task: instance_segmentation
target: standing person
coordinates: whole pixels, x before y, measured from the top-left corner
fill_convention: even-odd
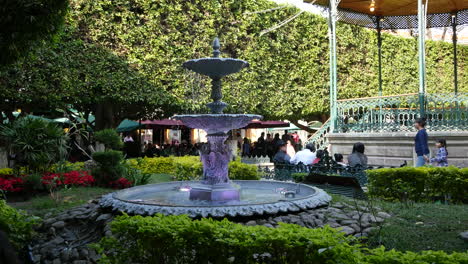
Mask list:
[[[425,160],[433,164],[434,163],[438,164],[435,166],[440,167],[446,167],[448,166],[448,162],[447,159],[448,153],[446,145],[446,140],[444,139],[438,139],[435,144],[438,149],[438,151],[436,155],[436,157],[430,159],[428,158]]]
[[[236,136],[237,143],[238,149],[242,149],[243,140],[240,133],[237,133]]]
[[[367,166],[368,160],[367,156],[364,154],[365,148],[364,144],[360,142],[358,142],[353,145],[352,153],[348,156],[348,164],[350,167],[354,167],[358,165],[365,167]]]
[[[417,155],[417,158],[415,167],[420,167],[425,165],[426,159],[428,159],[427,155],[430,153],[428,145],[428,135],[425,128],[426,123],[425,118],[419,118],[415,120],[414,126],[418,131],[415,137],[415,151]]]
[[[294,146],[292,142],[292,140],[288,140],[287,143],[287,153],[290,157],[294,157],[296,153]]]
[[[285,163],[289,164],[290,162],[291,157],[287,154],[287,145],[284,141],[280,140],[278,142],[277,148],[278,146],[278,151],[275,155],[273,159],[273,162],[276,163]]]
[[[314,144],[310,144],[312,143],[306,145],[305,149],[302,150],[296,153],[296,154],[290,161],[291,164],[298,164],[301,162],[305,165],[310,165],[315,160],[316,156],[315,152],[315,148]]]
[[[262,132],[260,137],[258,138],[257,143],[257,154],[264,156],[266,152],[266,147],[265,134],[266,133]]]
[[[291,136],[288,131],[289,130],[285,130],[285,131],[281,138],[283,141],[284,142],[288,142],[286,141],[291,140]]]
[[[294,144],[298,144],[299,142],[299,138],[300,140],[299,136],[297,132],[295,132],[292,134],[292,138],[294,142]]]
[[[244,137],[243,141],[242,150],[242,156],[249,156],[250,154],[250,147],[251,149],[250,143],[247,137]]]

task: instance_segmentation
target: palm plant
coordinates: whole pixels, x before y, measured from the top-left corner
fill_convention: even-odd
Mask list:
[[[9,152],[15,156],[16,161],[15,166],[25,166],[35,172],[45,170],[53,163],[66,157],[68,146],[68,135],[60,127],[55,124],[44,120],[27,117],[21,118],[10,124],[4,126],[0,126],[0,136],[5,142]]]

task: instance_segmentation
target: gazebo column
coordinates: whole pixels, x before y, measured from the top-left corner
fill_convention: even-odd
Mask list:
[[[331,124],[330,131],[334,132],[337,125],[337,64],[337,60],[336,37],[336,24],[338,17],[337,8],[340,0],[329,0],[329,35],[330,57],[330,116]]]
[[[379,96],[381,96],[383,95],[382,90],[382,53],[381,48],[382,44],[381,29],[381,22],[382,18],[379,16],[376,17],[377,32],[377,36],[378,56],[378,76],[379,92]]]
[[[453,52],[454,75],[454,93],[457,94],[458,92],[458,67],[457,62],[458,64],[457,57],[457,15],[455,12],[452,16],[451,24],[452,28],[452,32]]]
[[[425,117],[425,92],[426,82],[425,61],[425,44],[426,22],[426,10],[427,6],[423,4],[423,0],[418,0],[418,44],[419,66],[419,97],[420,117]]]

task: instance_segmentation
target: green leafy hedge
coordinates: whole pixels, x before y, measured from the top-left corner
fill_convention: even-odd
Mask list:
[[[174,180],[182,181],[187,180],[197,180],[202,176],[203,172],[202,164],[198,156],[184,156],[182,157],[162,157],[150,158],[146,157],[142,159],[131,159],[127,161],[129,165],[140,170],[145,173],[160,174],[169,174],[173,175]],[[235,180],[258,180],[259,178],[256,167],[253,165],[244,164],[239,161],[231,161],[229,164],[229,178]]]
[[[328,226],[316,229],[310,229],[291,224],[281,224],[276,228],[270,228],[263,226],[245,226],[224,220],[220,221],[209,219],[193,220],[185,216],[165,216],[159,215],[152,217],[122,215],[112,222],[112,232],[116,236],[105,238],[95,245],[99,252],[104,255],[100,263],[344,263],[349,264],[412,263],[424,264],[437,263],[466,263],[468,259],[468,253],[457,253],[449,254],[439,251],[429,251],[418,253],[408,252],[386,251],[382,248],[374,249],[364,249],[357,243],[353,243],[353,237],[349,237]]]
[[[92,155],[93,160],[99,165],[92,170],[92,174],[95,178],[98,185],[102,186],[106,186],[111,182],[118,180],[122,176],[124,172],[124,168],[122,165],[123,158],[123,154],[121,151],[111,150],[99,152],[94,152]]]
[[[32,217],[28,215],[22,211],[17,210],[7,205],[4,200],[0,200],[0,230],[4,231],[9,237],[10,241],[16,249],[20,250],[24,249],[24,248],[34,235],[33,227],[37,222],[37,218]]]
[[[454,202],[467,202],[466,192],[468,189],[468,168],[458,169],[460,168],[452,167],[425,167],[415,168],[411,167],[371,170],[367,171],[368,178],[369,182],[368,186],[370,195],[393,201],[430,201],[436,198],[445,197]]]
[[[123,147],[123,143],[119,135],[115,129],[103,129],[103,130],[95,132],[94,136],[95,140],[105,145],[106,149],[112,149],[117,150],[122,148]]]

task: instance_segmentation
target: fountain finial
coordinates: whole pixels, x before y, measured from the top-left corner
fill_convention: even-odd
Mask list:
[[[220,53],[221,53],[219,49],[220,49],[220,44],[219,39],[220,38],[216,37],[215,38],[213,41],[213,57],[217,58],[218,56],[219,58]]]

